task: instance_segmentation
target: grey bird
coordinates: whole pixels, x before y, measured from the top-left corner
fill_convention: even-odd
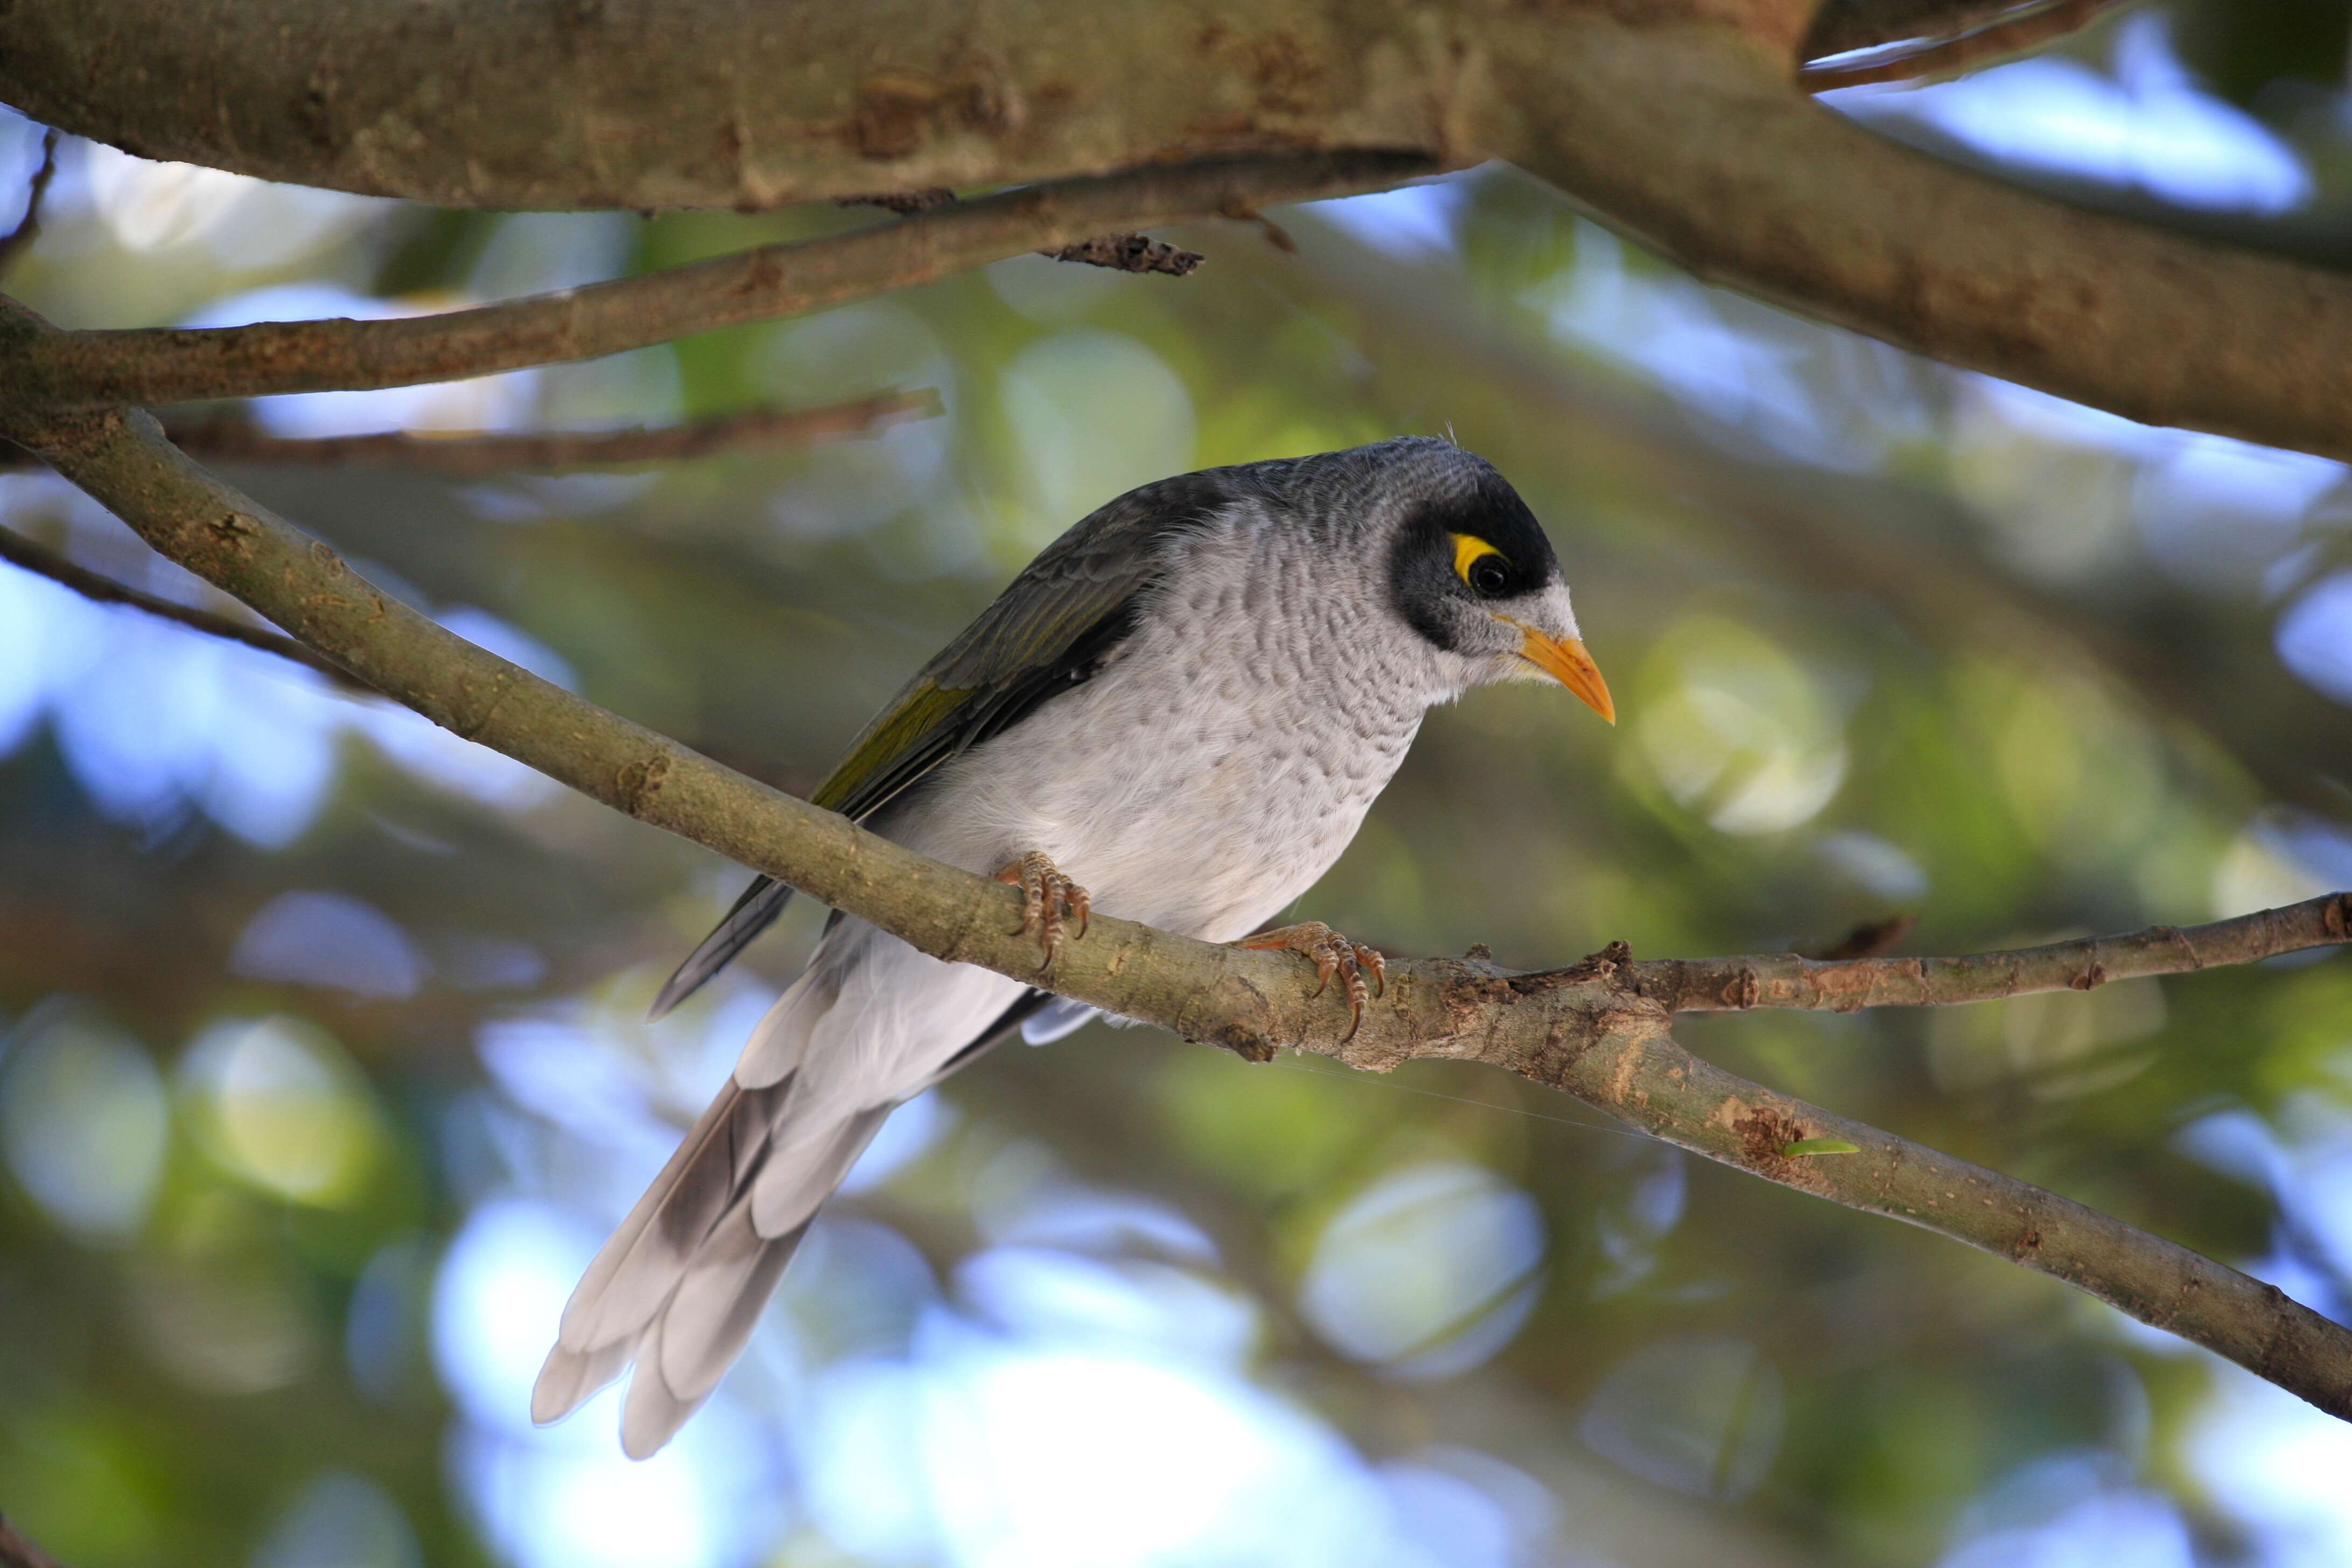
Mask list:
[[[872,721],[813,799],[910,848],[1025,889],[1024,921],[1049,963],[1063,940],[1083,940],[1089,907],[1202,940],[1294,951],[1340,979],[1358,1020],[1381,959],[1318,923],[1259,930],[1329,868],[1401,763],[1428,709],[1484,683],[1554,679],[1613,722],[1610,694],[1583,646],[1554,552],[1529,509],[1493,466],[1445,441],[1412,437],[1333,453],[1202,471],[1142,486],[1088,515],[1045,550]],[[1092,1011],[988,970],[936,961],[864,921],[835,915],[804,970],[754,1031],[731,1077],[576,1286],[532,1395],[534,1420],[558,1420],[635,1363],[621,1421],[625,1451],[641,1458],[666,1444],[740,1354],[814,1215],[892,1110],[1017,1030],[1039,1044],[1078,1026]],[[700,986],[778,917],[791,889],[761,878],[678,970],[653,1005],[657,1017]]]

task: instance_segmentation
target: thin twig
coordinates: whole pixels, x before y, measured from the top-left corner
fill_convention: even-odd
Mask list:
[[[332,662],[299,641],[281,633],[233,617],[184,605],[134,588],[84,567],[35,542],[11,531],[0,527],[0,559],[26,571],[48,579],[93,602],[131,608],[209,636],[268,653],[315,670],[352,692],[373,694],[372,690]]]
[[[1919,80],[1949,76],[1997,58],[2024,53],[2086,27],[2104,14],[2134,0],[2030,0],[1988,17],[1974,16],[1954,31],[1912,40],[1888,49],[1874,49],[1858,57],[1842,56],[1807,63],[1798,72],[1801,88],[1815,92],[1876,83]]]
[[[1198,268],[1204,257],[1135,233],[1101,235],[1059,247],[1036,252],[1053,259],[1131,272],[1186,276]],[[952,188],[927,187],[904,192],[856,195],[835,199],[838,206],[873,205],[903,216],[931,211],[952,203],[956,198]]]
[[[39,232],[39,210],[56,170],[59,132],[51,127],[44,132],[41,159],[27,186],[24,212],[15,226],[5,235],[0,235],[0,274],[5,272],[18,252],[31,246]]]
[[[0,1568],[61,1568],[58,1562],[26,1540],[4,1515],[0,1515]]]
[[[664,426],[588,432],[526,432],[442,437],[389,433],[318,437],[284,437],[268,434],[240,414],[166,426],[173,443],[192,456],[220,462],[252,465],[388,467],[452,478],[480,478],[518,471],[551,472],[688,459],[723,452],[783,449],[836,437],[871,435],[899,422],[938,416],[944,409],[938,391],[929,388],[910,393],[891,393],[840,405],[796,411],[757,410]],[[0,450],[0,469],[34,461]]]
[[[835,205],[844,207],[871,205],[903,216],[931,210],[952,203],[956,198],[954,191],[947,186],[930,186],[903,192],[860,195],[836,198]]]
[[[2127,935],[2099,937],[1960,957],[1866,957],[1822,961],[1792,954],[1638,962],[1625,967],[1636,992],[1674,1013],[1768,1007],[1846,1011],[1886,1005],[1946,1005],[2068,989],[2084,991],[2113,981],[2182,973],[2223,964],[2243,964],[2294,952],[2352,942],[2352,893],[2332,893],[2293,905],[2189,928],[2160,926]]]
[[[1098,234],[1245,207],[1385,187],[1433,170],[1431,159],[1410,153],[1344,153],[1183,164],[1028,187],[941,207],[845,235],[769,247],[650,274],[442,314],[383,320],[267,322],[238,327],[47,332],[0,347],[0,400],[38,405],[162,404],[321,390],[387,388],[597,357],[721,327],[805,312],[939,279],[1008,257],[1078,243]]]
[[[146,414],[124,409],[29,416],[0,407],[9,429],[159,549],[435,721],[643,822],[685,837],[797,888],[944,961],[971,963],[1261,1060],[1289,1044],[1379,1071],[1414,1058],[1479,1059],[1572,1094],[1647,1132],[1779,1184],[1937,1231],[2084,1290],[2139,1320],[2208,1348],[2339,1418],[2352,1419],[2352,1332],[2242,1273],[2063,1197],[1765,1089],[1691,1057],[1671,1038],[1667,1008],[1642,991],[1622,948],[1599,954],[1574,976],[1514,976],[1480,963],[1435,960],[1392,965],[1385,993],[1352,1027],[1346,1010],[1314,994],[1296,957],[1213,945],[1100,915],[1043,976],[1013,917],[1019,891],[954,869],[722,767],[456,637],[365,581],[331,549],[191,464]],[[2254,951],[2201,931],[2179,939],[2206,963]],[[1791,1147],[1827,1138],[1853,1146],[1832,1159],[1790,1157]],[[21,308],[0,301],[0,331],[42,331]],[[2340,900],[2329,940],[2341,940]]]

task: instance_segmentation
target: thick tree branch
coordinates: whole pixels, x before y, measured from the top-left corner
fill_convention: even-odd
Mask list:
[[[395,432],[320,437],[284,437],[268,434],[240,415],[166,425],[173,443],[193,457],[232,464],[384,467],[454,478],[480,478],[520,471],[553,472],[688,459],[730,452],[787,449],[823,440],[875,434],[898,422],[938,416],[944,409],[936,389],[921,389],[804,410],[754,410],[669,426],[584,432],[523,432],[466,436],[419,436]],[[0,469],[34,464],[31,457],[0,449]]]
[[[1463,22],[1415,0],[1205,0],[1102,7],[1093,0],[1022,0],[1011,5],[950,6],[911,1],[600,0],[593,5],[349,5],[339,0],[257,0],[191,7],[184,0],[15,0],[0,10],[0,99],[38,120],[150,157],[203,163],[278,180],[483,208],[769,208],[814,199],[1056,179],[1214,157],[1475,145],[1460,122],[1485,114]],[[1056,246],[1143,224],[1113,220],[1060,237]]]
[[[2187,928],[2160,926],[2127,935],[2088,938],[2018,950],[1958,957],[1876,957],[1818,961],[1792,954],[1633,963],[1623,971],[1636,991],[1672,1012],[1728,1010],[1765,1007],[1850,1011],[1889,1005],[1940,1006],[2062,990],[2087,991],[2110,982],[2259,962],[2277,955],[2352,942],[2352,894],[2339,891],[2282,908]]]
[[[1108,231],[1392,185],[1433,167],[1420,155],[1363,153],[1192,164],[1034,187],[940,207],[849,234],[758,249],[643,276],[442,314],[393,320],[277,322],[229,328],[53,332],[0,347],[0,381],[26,402],[157,404],[311,391],[401,386],[595,357],[725,326],[804,312],[936,279],[1002,258],[1080,243]]]
[[[1067,175],[1219,155],[1376,147],[1417,151],[1431,167],[1497,153],[1517,160],[1600,217],[1712,279],[1920,353],[2142,419],[2352,458],[2352,279],[2066,206],[1937,163],[1811,107],[1791,79],[1809,0],[1640,0],[1538,8],[1479,0],[1212,0],[1101,9],[1086,0],[1029,0],[1007,9],[784,0],[747,12],[732,0],[606,0],[595,5],[353,6],[320,0],[190,7],[177,0],[16,0],[0,11],[0,96],[40,119],[141,152],[281,178],[461,205],[519,207],[737,205]],[[480,340],[425,325],[368,322],[367,343],[404,342],[387,365],[351,359],[324,324],[176,342],[92,336],[48,344],[56,363],[0,366],[45,395],[138,401],[425,380],[610,351],[724,321],[820,306],[1012,252],[980,239],[986,201],[906,221],[947,221],[969,249],[874,279],[763,275],[745,258],[670,276],[663,300],[586,289],[532,319],[458,317]],[[1281,198],[1268,190],[1239,200],[1071,204],[1025,247],[1064,246],[1162,218]],[[1909,1],[1829,40],[1884,42],[1888,15],[1931,34],[1999,12]],[[881,236],[835,241],[880,268],[911,259]]]
[[[1632,29],[1593,16],[1561,21],[1555,47],[1542,58],[1508,61],[1501,85],[1517,101],[1551,107],[1525,116],[1512,158],[1588,205],[1605,221],[1699,275],[1942,361],[2027,384],[2146,422],[2190,427],[2352,458],[2352,279],[2072,208],[1942,163],[1878,137],[1790,91],[1782,63],[1735,34],[1711,27]]]
[[[181,604],[134,588],[78,564],[67,557],[7,529],[0,528],[0,559],[23,570],[48,579],[93,602],[125,606],[229,642],[266,652],[314,670],[357,693],[370,690],[342,669],[298,640],[268,627]]]
[[[690,838],[950,961],[969,962],[1262,1060],[1289,1044],[1375,1070],[1421,1057],[1486,1061],[1571,1093],[1655,1135],[1723,1163],[1845,1205],[1910,1221],[2068,1282],[2135,1316],[2211,1349],[2333,1414],[2352,1419],[2352,1333],[2238,1272],[2063,1198],[1775,1094],[1688,1057],[1668,1036],[1669,1012],[1629,977],[1619,951],[1553,974],[1513,975],[1479,962],[1432,961],[1392,966],[1386,994],[1349,1032],[1345,1009],[1310,993],[1302,963],[1286,954],[1213,946],[1104,915],[1041,976],[1033,943],[1016,934],[1018,891],[940,865],[730,771],[468,644],[361,579],[335,552],[194,467],[143,413],[124,410],[44,411],[0,400],[0,426],[118,514],[154,547],[287,627],[312,647],[428,718],[645,822]],[[0,334],[45,331],[19,308],[0,303]],[[1825,1137],[1853,1144],[1853,1152],[1810,1157],[1790,1146]]]

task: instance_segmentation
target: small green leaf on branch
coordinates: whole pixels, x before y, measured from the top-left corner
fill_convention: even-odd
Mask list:
[[[1796,1158],[1819,1155],[1861,1152],[1859,1146],[1847,1140],[1832,1137],[1817,1137],[1792,1142],[1782,1146],[1779,1152],[1783,1158]]]

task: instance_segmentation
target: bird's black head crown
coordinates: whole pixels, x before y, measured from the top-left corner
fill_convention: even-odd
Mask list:
[[[1526,501],[1491,464],[1444,441],[1412,438],[1359,450],[1376,455],[1388,474],[1382,488],[1396,511],[1389,548],[1389,583],[1396,607],[1417,632],[1442,649],[1458,650],[1465,626],[1490,618],[1485,605],[1525,598],[1561,580],[1552,546]]]

